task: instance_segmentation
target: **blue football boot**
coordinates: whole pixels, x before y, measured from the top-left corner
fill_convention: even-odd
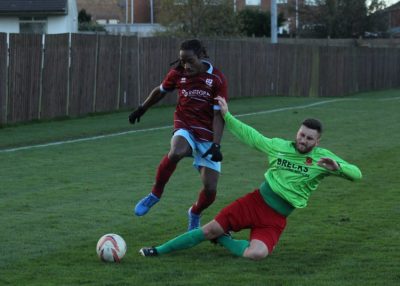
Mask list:
[[[188,211],[188,231],[190,231],[194,229],[200,228],[200,219],[201,215],[198,215],[191,212],[192,207],[190,207]]]
[[[150,209],[153,206],[160,200],[158,197],[151,193],[145,197],[136,204],[134,211],[137,216],[142,216],[146,214]]]

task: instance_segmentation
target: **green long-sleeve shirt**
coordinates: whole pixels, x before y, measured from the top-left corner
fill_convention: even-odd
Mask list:
[[[318,147],[314,147],[311,152],[304,154],[298,152],[294,142],[278,138],[267,138],[253,128],[236,119],[233,115],[227,112],[224,117],[228,129],[244,143],[264,153],[268,156],[269,167],[265,174],[265,178],[273,192],[296,208],[305,208],[312,192],[317,189],[318,185],[324,177],[331,175],[342,177],[352,181],[361,179],[362,175],[360,170],[357,166],[350,164],[326,149]],[[316,162],[325,157],[330,158],[336,161],[339,165],[338,171],[331,171],[325,168],[318,166]]]

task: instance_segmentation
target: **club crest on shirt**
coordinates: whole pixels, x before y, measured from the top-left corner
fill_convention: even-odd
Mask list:
[[[312,158],[311,157],[307,157],[306,160],[305,164],[308,165],[312,165]]]
[[[180,83],[186,83],[186,78],[184,77],[182,77],[180,81]]]
[[[211,87],[212,87],[213,81],[213,79],[206,79],[206,84]]]

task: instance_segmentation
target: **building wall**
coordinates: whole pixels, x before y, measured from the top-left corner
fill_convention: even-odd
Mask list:
[[[47,33],[50,34],[69,33],[73,33],[78,31],[78,18],[76,2],[75,0],[68,0],[68,15],[52,16],[47,16]],[[0,16],[0,32],[11,33],[20,33],[19,17],[13,16]]]
[[[79,13],[83,8],[86,12],[92,16],[92,20],[105,20],[116,19],[121,23],[125,23],[125,1],[121,0],[77,0],[77,8]]]
[[[47,32],[48,34],[69,33],[74,33],[78,31],[78,14],[76,2],[75,0],[69,0],[68,3],[68,15],[66,16],[54,16],[48,17]]]
[[[390,28],[393,28],[400,27],[400,8],[396,10],[390,12]]]
[[[77,32],[77,20],[73,20],[72,17],[58,16],[52,16],[47,18],[47,34],[72,33]],[[0,17],[0,32],[11,33],[20,33],[19,22],[19,17]]]
[[[150,1],[146,0],[77,0],[78,11],[85,9],[87,13],[92,15],[92,20],[106,20],[107,23],[111,20],[118,20],[118,24],[133,23],[151,23],[150,9]],[[132,3],[133,5],[133,18],[132,15]]]
[[[134,13],[135,17],[134,18],[134,23],[149,23],[151,22],[150,9],[150,1],[136,0],[134,2]]]

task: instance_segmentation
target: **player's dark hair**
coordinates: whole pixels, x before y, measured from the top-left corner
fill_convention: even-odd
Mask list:
[[[187,40],[183,41],[180,45],[180,50],[192,50],[197,57],[200,58],[208,58],[207,52],[205,47],[201,41],[197,39],[190,39],[192,40]],[[175,65],[173,64],[179,63],[180,60],[178,58],[177,60],[171,63],[170,66]]]
[[[309,119],[305,119],[302,123],[302,125],[306,126],[308,128],[318,131],[319,134],[321,134],[323,130],[322,123],[317,119],[311,118],[307,118]]]
[[[191,50],[196,54],[198,58],[208,58],[207,52],[206,49],[200,40],[196,39],[190,39],[192,40],[187,40],[182,42],[180,46],[180,50]]]

